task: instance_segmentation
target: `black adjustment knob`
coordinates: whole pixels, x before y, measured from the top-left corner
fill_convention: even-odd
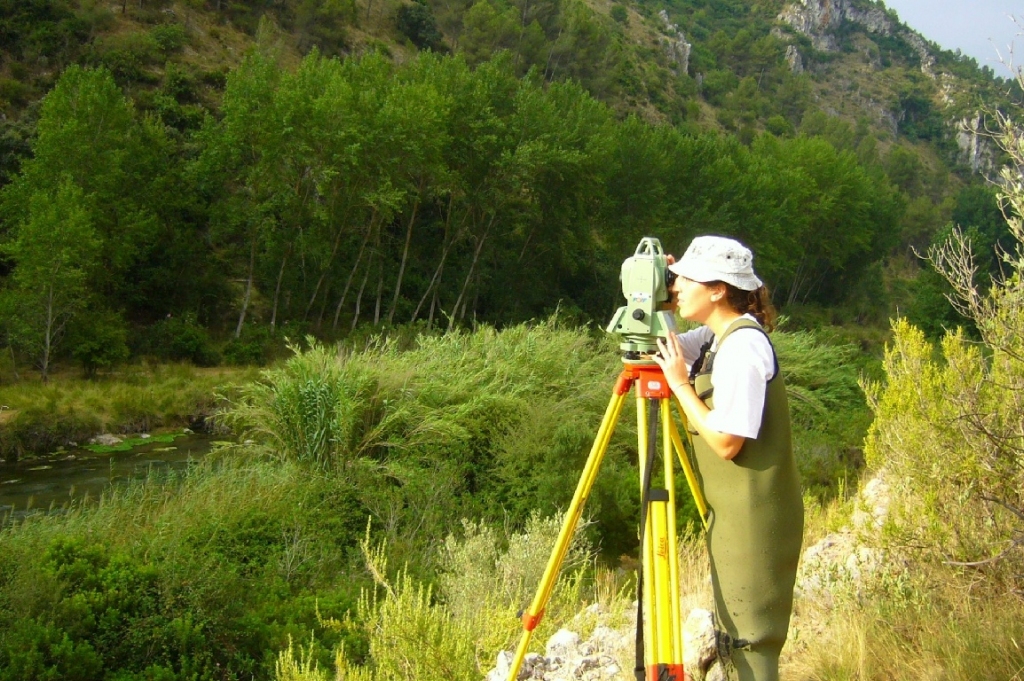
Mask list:
[[[633,319],[638,321],[642,320],[646,317],[644,310],[640,309],[635,309],[632,314]]]

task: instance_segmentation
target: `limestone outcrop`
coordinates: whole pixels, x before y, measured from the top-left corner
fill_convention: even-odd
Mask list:
[[[665,34],[661,38],[668,59],[674,71],[678,73],[687,73],[692,46],[687,40],[677,24],[671,23],[666,10],[660,10],[659,15],[665,26]]]
[[[840,48],[835,35],[844,23],[848,22],[860,25],[869,33],[887,36],[897,33],[914,49],[920,59],[922,71],[931,75],[935,60],[927,43],[920,35],[912,31],[900,29],[882,9],[877,7],[859,8],[848,0],[797,0],[783,9],[778,18],[798,32],[808,37],[815,48],[824,51],[835,51]]]

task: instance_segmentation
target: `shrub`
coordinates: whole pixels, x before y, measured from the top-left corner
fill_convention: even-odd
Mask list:
[[[0,100],[4,100],[16,106],[21,106],[27,103],[33,94],[33,90],[31,86],[16,79],[0,78]]]
[[[0,680],[6,681],[54,678],[85,679],[98,678],[103,671],[114,669],[136,673],[147,679],[212,678],[215,668],[212,658],[205,650],[201,627],[194,626],[187,614],[170,612],[160,587],[157,570],[121,554],[112,553],[100,544],[87,544],[79,540],[58,539],[47,549],[42,562],[43,576],[56,586],[53,603],[34,618],[18,618],[0,645]]]
[[[135,349],[138,354],[149,355],[159,359],[177,361],[188,361],[198,366],[212,366],[219,363],[219,356],[214,349],[209,334],[205,328],[198,324],[194,315],[186,314],[182,316],[170,316],[157,322],[143,332]]]
[[[273,332],[269,327],[260,325],[246,325],[239,338],[231,338],[221,349],[220,355],[225,362],[232,365],[253,366],[261,366],[267,363],[275,353],[277,342]]]
[[[701,85],[701,90],[704,97],[707,101],[713,104],[718,105],[722,104],[726,95],[736,89],[740,82],[738,77],[732,72],[728,70],[710,70],[705,76]]]
[[[243,388],[241,396],[225,414],[226,422],[239,428],[246,438],[256,439],[273,456],[302,462],[322,470],[344,466],[345,462],[378,442],[377,437],[385,423],[378,419],[383,401],[376,379],[362,367],[311,341],[311,349],[304,353],[297,352],[282,368],[265,371],[260,380]]]
[[[410,5],[402,5],[397,12],[396,22],[398,31],[404,35],[415,45],[421,49],[430,49],[437,50],[442,46],[442,36],[437,27],[435,18],[430,8],[426,5],[416,2]]]
[[[369,537],[361,544],[367,565],[379,588],[364,594],[355,617],[342,622],[327,622],[334,629],[357,627],[365,631],[369,641],[369,665],[354,665],[343,647],[337,651],[338,678],[374,680],[399,679],[430,681],[437,679],[477,679],[490,662],[495,650],[506,648],[521,630],[517,610],[528,604],[537,588],[564,519],[533,516],[522,533],[513,533],[500,542],[492,528],[464,520],[462,541],[449,534],[442,553],[441,601],[436,601],[432,587],[414,582],[405,569],[393,580],[388,578],[385,546],[371,547]],[[549,599],[545,617],[534,634],[538,642],[553,634],[560,620],[567,620],[579,610],[583,574],[591,567],[593,555],[581,532],[575,533],[561,575]],[[310,680],[318,678],[307,662],[295,662],[290,651],[278,668],[277,681],[288,681],[282,670],[305,668],[305,673],[293,678]]]
[[[885,357],[886,383],[868,385],[875,417],[866,447],[870,465],[892,472],[894,503],[893,535],[902,547],[919,547],[910,553],[918,560],[942,562],[976,570],[978,574],[1019,593],[1024,579],[1024,552],[1018,550],[1024,528],[1024,423],[1021,419],[1024,384],[1024,280],[1024,186],[1019,169],[1024,160],[1020,131],[1009,118],[1000,117],[1001,135],[996,139],[1014,162],[1002,170],[1002,200],[1017,250],[1003,258],[1006,275],[994,281],[986,292],[975,285],[977,271],[970,239],[962,232],[954,231],[949,242],[928,252],[932,262],[953,288],[956,308],[973,321],[982,342],[971,341],[962,330],[945,333],[939,355],[920,330],[901,320],[894,324],[894,339]],[[1024,73],[1018,71],[1018,81],[1024,84]]]
[[[82,367],[88,376],[93,376],[101,369],[107,369],[128,359],[130,352],[127,344],[128,332],[123,320],[116,313],[105,310],[94,310],[78,316],[74,321],[66,343],[75,359]]]
[[[165,24],[154,27],[149,33],[158,50],[165,56],[180,51],[187,41],[185,29],[181,24],[171,23],[173,24]]]

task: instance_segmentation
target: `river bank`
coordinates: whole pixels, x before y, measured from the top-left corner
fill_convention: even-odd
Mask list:
[[[10,464],[26,458],[53,453],[60,448],[74,448],[103,433],[126,435],[187,428],[197,432],[208,432],[215,427],[215,417],[220,401],[241,385],[256,378],[258,370],[251,368],[199,368],[182,364],[138,364],[90,380],[76,375],[57,375],[45,384],[32,376],[0,387],[0,460]]]

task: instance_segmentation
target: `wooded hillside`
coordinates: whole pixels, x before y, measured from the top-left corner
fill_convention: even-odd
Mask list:
[[[957,319],[942,297],[942,283],[921,271],[911,248],[924,249],[952,222],[974,228],[988,244],[1009,238],[984,177],[998,161],[979,136],[963,134],[956,125],[1010,104],[1017,90],[968,59],[939,50],[903,27],[879,2],[851,2],[836,26],[811,26],[783,2],[584,3],[567,0],[467,3],[323,0],[248,2],[5,2],[1,2],[3,139],[0,169],[6,339],[20,358],[46,370],[55,359],[74,359],[91,371],[138,354],[206,363],[261,360],[281,334],[338,337],[359,326],[420,321],[449,326],[481,321],[506,324],[547,314],[556,308],[602,323],[617,303],[616,269],[642,235],[657,235],[672,251],[701,231],[730,234],[753,244],[761,271],[796,324],[816,322],[827,307],[831,321],[884,322],[895,305],[934,330]]]

